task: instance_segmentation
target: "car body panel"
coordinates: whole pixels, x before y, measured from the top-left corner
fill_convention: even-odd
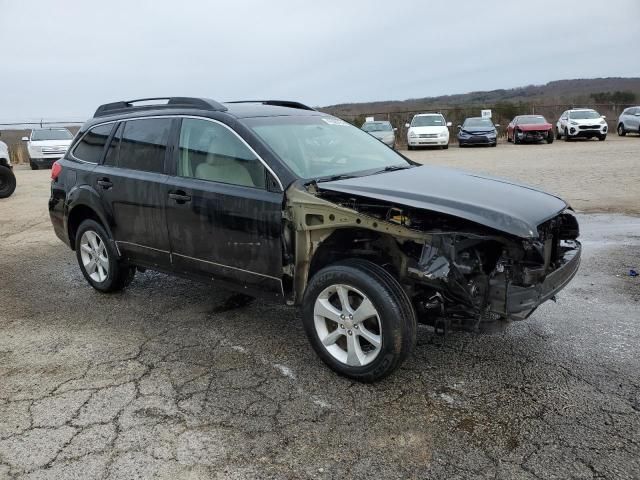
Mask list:
[[[537,238],[537,226],[565,209],[567,205],[564,201],[554,196],[529,187],[496,178],[442,167],[422,166],[403,170],[365,177],[318,183],[320,188],[368,197],[455,216],[504,232],[524,238]]]

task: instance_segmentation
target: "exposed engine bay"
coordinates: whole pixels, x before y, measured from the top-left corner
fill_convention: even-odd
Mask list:
[[[538,225],[538,231],[530,239],[516,236],[464,219],[441,213],[390,203],[386,201],[320,189],[312,185],[304,190],[293,188],[288,191],[290,227],[288,246],[295,254],[288,257],[292,263],[285,267],[292,278],[292,296],[297,303],[309,275],[326,263],[354,256],[368,258],[382,265],[396,276],[412,301],[420,321],[444,330],[453,326],[476,330],[492,324],[503,324],[507,321],[527,318],[540,304],[553,297],[576,273],[580,259],[579,229],[575,216],[569,208]]]

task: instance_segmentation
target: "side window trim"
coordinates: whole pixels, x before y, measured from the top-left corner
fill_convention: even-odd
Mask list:
[[[107,152],[108,152],[115,135],[117,133],[119,126],[125,122],[116,121],[113,126],[109,136],[105,145],[105,149],[102,155],[100,160],[99,165],[104,165],[105,160],[106,162]],[[119,144],[118,146],[118,152],[116,155],[116,165],[119,153]],[[115,164],[111,166],[116,166]]]

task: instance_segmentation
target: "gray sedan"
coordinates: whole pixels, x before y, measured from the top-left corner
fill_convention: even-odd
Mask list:
[[[393,127],[389,121],[367,121],[362,125],[361,129],[365,131],[381,141],[391,148],[395,148],[395,133],[398,129]]]

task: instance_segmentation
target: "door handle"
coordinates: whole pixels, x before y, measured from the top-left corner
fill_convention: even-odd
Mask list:
[[[100,178],[102,179],[98,179],[97,184],[100,186],[104,189],[108,189],[112,187],[113,185],[113,183],[107,178]]]
[[[169,198],[175,200],[176,202],[177,203],[182,204],[191,201],[191,196],[187,195],[184,191],[175,191],[173,192],[169,192]]]

